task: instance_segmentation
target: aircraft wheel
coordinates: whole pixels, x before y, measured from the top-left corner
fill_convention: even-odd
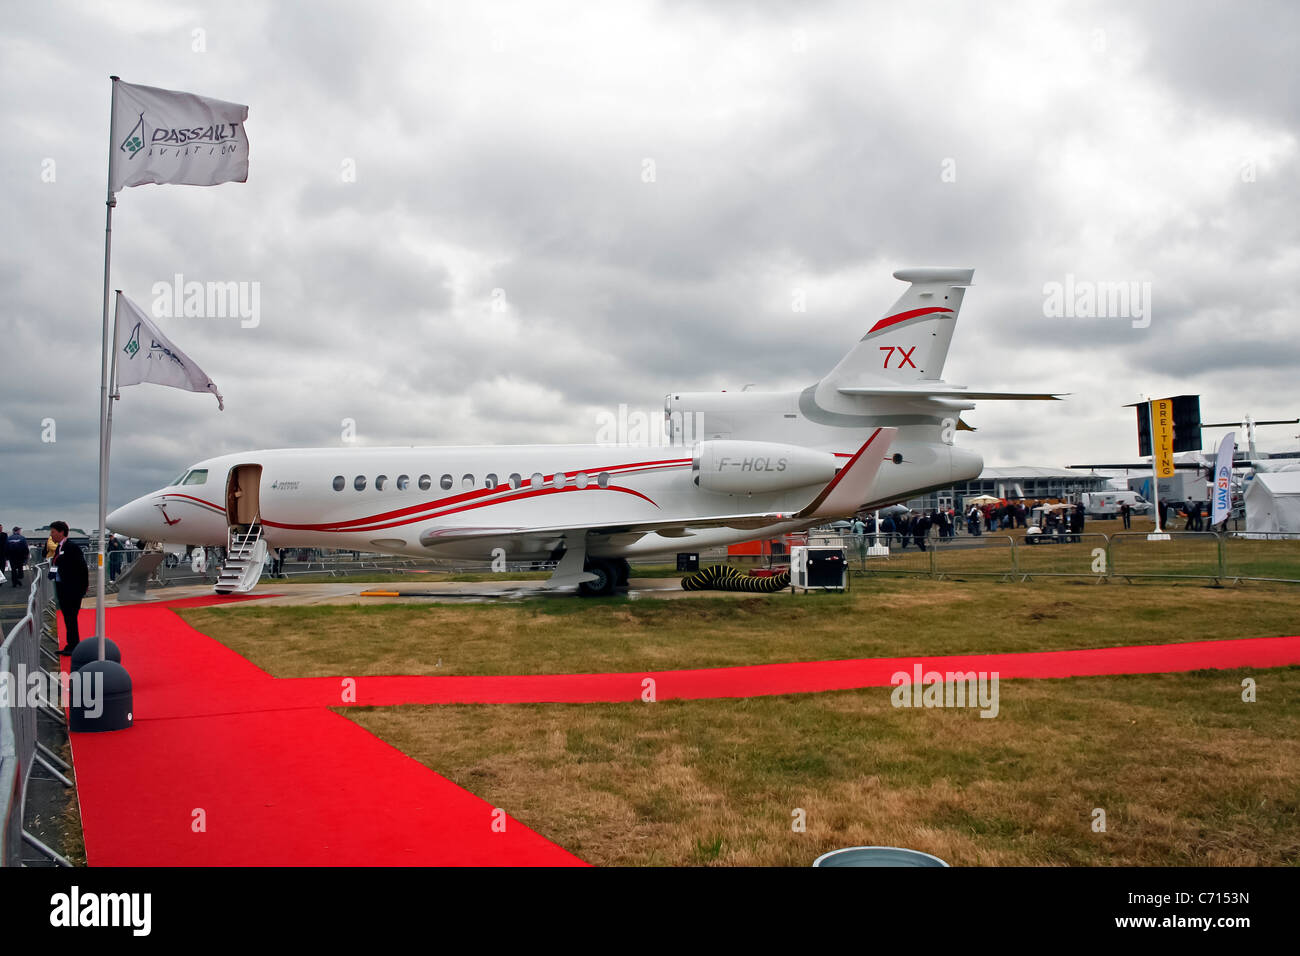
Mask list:
[[[588,597],[607,596],[613,594],[616,587],[617,575],[616,569],[610,561],[603,559],[588,559],[583,569],[596,575],[595,579],[579,583],[578,592],[581,596]]]
[[[611,559],[616,571],[616,587],[621,588],[627,588],[630,576],[630,563],[623,558]]]

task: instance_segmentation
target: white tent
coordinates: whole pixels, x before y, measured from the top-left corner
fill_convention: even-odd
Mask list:
[[[1282,472],[1278,473],[1259,473],[1248,483],[1245,495],[1246,526],[1247,533],[1288,532],[1300,532],[1300,472]]]

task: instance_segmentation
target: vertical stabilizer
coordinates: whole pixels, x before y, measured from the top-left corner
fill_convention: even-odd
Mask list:
[[[868,329],[865,335],[822,381],[818,390],[857,385],[903,385],[940,380],[965,290],[972,282],[974,269],[931,267],[898,270],[893,277],[912,284],[885,314]]]

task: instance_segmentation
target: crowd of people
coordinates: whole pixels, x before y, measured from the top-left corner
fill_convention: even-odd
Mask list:
[[[878,529],[874,512],[857,518],[852,523],[851,532],[868,546],[890,545],[903,549],[913,546],[926,551],[926,541],[934,530],[939,539],[952,538],[963,532],[971,536],[1017,529],[1028,529],[1032,511],[1045,502],[1020,500],[1014,502],[1002,501],[973,504],[962,514],[953,508],[889,513],[881,516]],[[1040,528],[1043,533],[1074,536],[1083,534],[1086,516],[1084,505],[1079,504],[1060,508],[1045,507]]]
[[[79,642],[78,615],[89,584],[89,574],[83,551],[77,543],[69,538],[69,527],[64,521],[55,521],[50,524],[43,556],[50,564],[50,579],[54,585],[56,598],[64,621],[67,641],[60,654],[69,655]],[[24,573],[31,556],[30,544],[17,525],[6,535],[0,525],[0,572],[8,566],[11,588],[24,588]]]

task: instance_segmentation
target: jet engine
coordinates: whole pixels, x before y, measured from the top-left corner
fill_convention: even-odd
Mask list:
[[[704,490],[732,494],[749,494],[766,493],[828,482],[843,464],[831,453],[790,445],[765,442],[717,439],[699,442],[693,454],[692,467],[694,483]]]

